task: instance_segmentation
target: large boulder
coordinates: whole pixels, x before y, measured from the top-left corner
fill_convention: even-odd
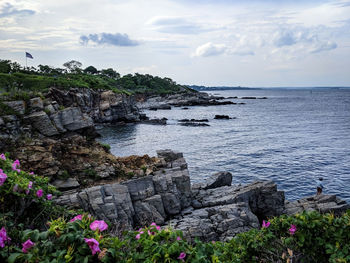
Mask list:
[[[33,128],[34,128],[42,134],[46,136],[52,136],[57,135],[60,133],[59,132],[53,124],[50,119],[48,115],[43,111],[39,111],[33,113],[29,115],[24,118],[27,123],[31,124]]]
[[[152,177],[153,176],[148,176],[140,178],[137,179],[129,180],[123,183],[123,185],[127,186],[129,192],[132,200],[133,202],[141,200],[143,200],[154,195],[155,193]]]
[[[304,211],[317,211],[321,213],[325,213],[332,212],[337,215],[338,215],[344,212],[348,209],[350,209],[350,205],[343,200],[339,199],[336,195],[328,195],[320,194],[322,195],[309,196],[292,202],[286,201],[285,206],[284,214],[291,215]]]
[[[64,109],[52,115],[51,116],[52,119],[57,127],[58,127],[62,130],[74,131],[94,126],[93,120],[87,115],[82,113],[79,107],[70,107],[65,109]]]
[[[246,203],[236,203],[238,204],[233,204],[217,206],[195,210],[191,213],[178,220],[171,221],[170,223],[175,229],[182,230],[186,239],[193,242],[196,237],[206,242],[217,240],[225,241],[229,240],[239,233],[250,230],[252,228],[259,228],[259,220],[251,211]]]
[[[223,172],[218,172],[212,175],[208,178],[206,179],[204,183],[195,184],[193,187],[193,188],[204,189],[204,190],[216,188],[224,186],[231,186],[232,182],[232,174],[229,172],[225,171]]]
[[[130,229],[133,227],[134,223],[133,219],[135,214],[134,206],[133,206],[127,186],[121,185],[116,183],[107,185],[97,186],[85,189],[77,194],[78,200],[84,210],[88,211],[95,215],[99,218],[110,221],[117,227],[121,229]]]
[[[18,113],[22,115],[25,113],[25,102],[21,100],[17,101],[4,101],[3,103],[5,104],[13,110]]]
[[[65,180],[60,179],[56,179],[52,184],[59,190],[64,191],[72,189],[79,188],[80,184],[79,183],[76,179],[72,178],[69,178]]]

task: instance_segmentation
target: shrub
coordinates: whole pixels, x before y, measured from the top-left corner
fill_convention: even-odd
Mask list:
[[[0,261],[17,262],[146,262],[263,262],[330,262],[334,263],[343,262],[350,262],[350,211],[338,217],[332,214],[323,215],[317,212],[305,212],[291,216],[284,215],[263,222],[261,229],[253,229],[247,232],[238,234],[228,242],[212,242],[204,243],[198,240],[192,243],[185,240],[182,232],[166,227],[162,229],[154,223],[138,230],[125,232],[123,236],[117,237],[111,235],[107,230],[111,228],[102,220],[96,220],[90,215],[74,211],[69,211],[52,203],[51,198],[58,192],[48,184],[48,178],[25,172],[20,170],[20,162],[9,160],[8,155],[0,154],[0,197],[1,201],[0,228]],[[45,224],[50,216],[51,220]]]

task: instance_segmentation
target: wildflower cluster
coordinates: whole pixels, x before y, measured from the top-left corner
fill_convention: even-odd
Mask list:
[[[35,199],[39,201],[45,201],[41,199],[52,200],[53,194],[57,193],[54,187],[48,184],[48,178],[43,177],[35,175],[33,172],[28,173],[20,169],[20,161],[18,160],[13,161],[7,157],[5,153],[0,153],[0,193],[8,196],[13,195],[20,197]]]

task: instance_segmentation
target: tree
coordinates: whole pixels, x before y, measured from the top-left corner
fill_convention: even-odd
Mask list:
[[[78,61],[74,60],[70,60],[72,61],[69,61],[63,64],[63,66],[67,68],[69,72],[74,73],[81,73],[81,69],[82,63]]]
[[[90,66],[84,69],[84,73],[91,74],[95,74],[99,71],[93,66]]]
[[[109,69],[103,69],[101,70],[101,74],[114,79],[118,79],[120,78],[120,74],[113,69],[111,68],[107,68]]]
[[[9,60],[0,60],[0,73],[10,73],[11,71],[11,61]]]

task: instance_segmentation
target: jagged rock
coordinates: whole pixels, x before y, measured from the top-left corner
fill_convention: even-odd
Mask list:
[[[171,106],[168,104],[158,104],[160,105],[150,107],[149,110],[157,111],[158,110],[171,110]]]
[[[160,195],[155,195],[151,197],[146,199],[142,202],[137,200],[134,204],[136,223],[139,226],[147,226],[154,222],[157,224],[162,225],[164,224],[166,215],[162,199]]]
[[[127,186],[132,200],[133,201],[143,200],[154,195],[155,194],[152,176],[146,176],[146,177],[130,180],[123,183],[123,184]]]
[[[231,186],[232,174],[225,172],[217,173],[202,187],[191,187],[186,163],[181,154],[167,150],[158,151],[159,156],[167,163],[152,175],[127,181],[120,184],[108,184],[91,187],[83,190],[76,195],[69,193],[59,198],[56,202],[76,207],[82,207],[99,218],[109,220],[116,226],[122,229],[128,229],[148,225],[152,222],[162,225],[171,225],[176,229],[183,230],[186,239],[192,241],[197,237],[204,241],[218,240],[225,241],[230,240],[238,233],[250,230],[252,228],[259,228],[262,220],[285,213],[289,214],[306,210],[318,210],[322,212],[334,211],[339,214],[349,207],[346,203],[335,196],[323,196],[310,197],[294,202],[285,201],[284,192],[277,190],[277,185],[271,181],[257,182],[244,186],[235,187]]]
[[[210,125],[205,123],[191,122],[180,122],[179,125],[184,126],[198,127],[201,126],[210,126]]]
[[[207,119],[180,119],[182,120],[178,120],[178,122],[209,122],[209,120]]]
[[[3,101],[3,103],[10,107],[12,109],[16,112],[22,115],[25,113],[25,102],[21,100],[19,101]]]
[[[227,115],[215,115],[214,119],[229,119],[231,118]]]
[[[5,123],[3,119],[3,118],[0,117],[0,126],[3,126]]]
[[[52,117],[56,125],[56,126],[61,127],[69,131],[73,131],[78,130],[89,127],[93,127],[93,122],[91,118],[85,114],[84,115],[78,107],[74,107],[72,108],[67,108],[60,111],[54,114]]]
[[[29,105],[32,110],[43,110],[44,106],[43,104],[43,100],[39,97],[35,97],[37,98],[33,98],[29,100]]]
[[[175,194],[171,193],[164,193],[166,194],[162,194],[162,199],[164,206],[165,211],[170,215],[175,215],[180,213],[181,209],[181,204],[179,199]]]
[[[82,88],[72,88],[68,91],[55,88],[51,88],[48,96],[52,99],[52,103],[56,110],[58,109],[58,105],[54,105],[54,101],[65,107],[76,107],[80,108],[81,112],[86,114],[97,123],[108,123],[125,121],[127,122],[140,121],[139,113],[140,114],[133,97],[122,94],[117,94],[112,91],[98,91]]]
[[[131,229],[134,223],[133,220],[135,213],[133,205],[127,187],[123,185],[117,184],[111,184],[109,185],[101,186],[97,186],[85,189],[77,194],[78,200],[82,207],[87,211],[88,211],[102,219],[111,221],[116,227],[123,229]]]
[[[156,151],[159,158],[164,158],[166,162],[171,162],[177,159],[182,158],[183,158],[183,154],[182,153],[173,151],[169,149],[164,149],[166,150],[158,150]]]
[[[56,110],[52,104],[48,104],[50,105],[45,106],[45,111],[50,114],[53,114]]]
[[[52,123],[49,117],[45,112],[41,111],[38,112],[35,112],[25,117],[25,120],[30,124],[43,135],[48,136],[58,135],[60,133]]]
[[[161,118],[163,119],[148,119],[142,120],[142,123],[149,124],[162,125],[166,125],[167,123],[167,119],[165,118]]]
[[[263,217],[276,216],[281,215],[284,209],[284,191],[277,191],[277,185],[271,181],[266,181],[264,182],[257,182],[241,187],[225,186],[213,189],[203,190],[195,190],[193,193],[195,201],[196,199],[201,205],[201,207],[211,207],[221,205],[231,204],[241,202],[248,203],[251,209],[254,214],[262,215]]]
[[[80,185],[78,181],[76,179],[72,178],[69,178],[65,180],[58,179],[56,180],[52,183],[57,189],[62,190],[68,190],[78,188]]]
[[[328,195],[320,194],[322,195],[309,196],[293,202],[286,201],[285,206],[284,214],[291,215],[305,211],[303,210],[310,211],[317,211],[321,213],[325,213],[332,212],[336,214],[340,214],[348,209],[350,209],[350,205],[345,202],[334,195]]]
[[[204,183],[197,184],[193,186],[195,188],[207,190],[205,189],[211,189],[220,187],[225,186],[231,186],[232,182],[232,174],[229,172],[219,172],[212,175],[207,179],[206,179]]]

